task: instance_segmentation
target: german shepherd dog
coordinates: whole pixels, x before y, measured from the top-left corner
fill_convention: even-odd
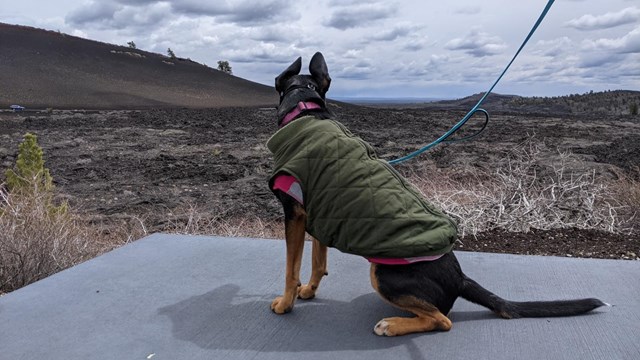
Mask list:
[[[447,316],[458,296],[487,308],[505,319],[525,317],[550,317],[580,315],[607,304],[595,298],[573,300],[516,302],[503,299],[487,290],[463,273],[454,253],[450,251],[435,260],[393,265],[371,262],[370,280],[373,287],[385,301],[401,309],[413,313],[415,317],[393,317],[380,320],[374,327],[375,335],[394,336],[437,330],[448,331],[453,324]],[[277,315],[292,311],[296,298],[313,299],[323,277],[327,273],[327,245],[313,237],[312,245],[312,269],[309,283],[301,285],[299,275],[308,218],[303,199],[284,190],[271,187],[274,193],[283,205],[285,220],[286,247],[285,293],[272,301],[271,308]],[[310,75],[299,75],[301,68],[301,57],[275,78],[275,87],[281,97],[277,111],[278,123],[281,128],[288,123],[309,115],[321,120],[332,121],[333,114],[326,108],[325,95],[329,88],[331,80],[324,57],[318,52],[313,57],[309,65]]]

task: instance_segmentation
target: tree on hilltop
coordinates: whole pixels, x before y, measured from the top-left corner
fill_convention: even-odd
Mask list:
[[[217,70],[224,72],[231,75],[232,73],[232,69],[228,61],[218,61],[217,63],[218,65]]]

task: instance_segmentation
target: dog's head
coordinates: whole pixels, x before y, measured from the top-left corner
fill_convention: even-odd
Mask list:
[[[323,109],[325,108],[325,96],[329,88],[331,81],[323,55],[318,51],[311,59],[309,67],[310,75],[299,75],[302,65],[302,61],[300,57],[278,76],[275,79],[275,87],[280,96],[280,102],[278,108],[278,124],[280,125],[286,115],[296,108],[300,102],[311,102],[317,104]]]

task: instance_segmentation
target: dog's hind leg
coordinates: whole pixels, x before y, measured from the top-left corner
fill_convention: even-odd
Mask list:
[[[386,336],[397,336],[419,332],[426,332],[436,330],[449,331],[452,326],[450,319],[445,315],[434,305],[409,293],[402,293],[398,292],[391,294],[386,293],[380,288],[376,271],[377,264],[371,263],[371,281],[372,285],[385,301],[403,310],[413,313],[416,317],[397,317],[385,318],[379,321],[374,327],[374,331],[377,335]],[[419,284],[414,285],[419,286]]]
[[[298,292],[298,297],[305,300],[314,298],[323,276],[328,275],[327,270],[327,246],[321,243],[316,239],[314,237],[312,248],[312,267],[311,276],[308,284],[299,287]]]
[[[296,202],[293,201],[283,202],[285,212],[286,259],[285,280],[285,288],[283,296],[280,296],[273,300],[271,307],[272,311],[278,314],[282,314],[292,311],[298,291],[297,290],[300,285],[300,280],[299,276],[304,245],[306,217],[306,213],[303,207]]]
[[[398,336],[412,333],[439,330],[447,331],[451,329],[452,325],[451,321],[434,306],[414,297],[409,296],[407,297],[401,297],[392,302],[393,305],[416,315],[415,317],[395,317],[385,318],[379,321],[374,327],[374,331],[377,335],[386,336]]]

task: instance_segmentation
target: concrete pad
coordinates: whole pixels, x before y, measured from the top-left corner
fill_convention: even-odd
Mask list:
[[[452,331],[387,338],[375,336],[371,330],[380,318],[404,314],[382,301],[369,286],[369,264],[362,258],[330,251],[329,271],[315,300],[298,302],[292,313],[282,316],[271,313],[269,303],[282,291],[284,284],[285,247],[282,241],[235,238],[185,236],[155,234],[9,294],[0,298],[0,359],[367,359],[385,358],[410,359],[640,359],[640,262],[457,252],[464,271],[478,282],[505,298],[520,300],[597,297],[615,306],[584,316],[564,318],[503,320],[481,307],[459,299],[449,316],[454,323]],[[303,280],[308,279],[311,247],[308,243],[303,264]]]

